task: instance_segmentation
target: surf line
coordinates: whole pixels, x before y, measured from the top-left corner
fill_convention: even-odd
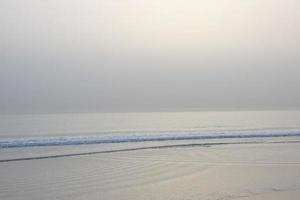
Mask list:
[[[68,138],[70,137],[46,138],[38,138],[34,139],[30,138],[28,139],[4,140],[0,140],[0,148],[15,148],[36,147],[55,146],[78,145],[100,144],[121,143],[149,142],[152,141],[161,141],[198,140],[226,139],[245,138],[255,138],[288,137],[296,137],[300,136],[300,130],[295,132],[284,132],[282,133],[272,132],[257,134],[258,133],[233,134],[225,134],[223,133],[215,135],[172,135],[150,136],[132,136],[117,138],[112,138],[90,137],[84,138],[78,137],[74,137]]]

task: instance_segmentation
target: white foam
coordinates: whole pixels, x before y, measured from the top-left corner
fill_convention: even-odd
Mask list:
[[[49,146],[79,145],[86,144],[92,144],[115,143],[143,142],[154,141],[163,141],[186,140],[202,140],[215,139],[238,138],[249,138],[272,137],[289,137],[300,136],[300,130],[258,130],[254,131],[229,131],[217,132],[195,133],[165,134],[167,133],[153,135],[149,134],[137,134],[115,135],[96,135],[68,136],[46,137],[36,137],[14,138],[0,139],[0,148],[11,148],[26,147]]]

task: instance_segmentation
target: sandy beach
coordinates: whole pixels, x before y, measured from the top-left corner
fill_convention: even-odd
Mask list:
[[[188,144],[170,147],[154,148],[86,155],[69,156],[58,158],[35,159],[22,161],[0,162],[0,199],[108,199],[124,200],[139,199],[189,199],[194,200],[198,199],[217,200],[237,199],[250,200],[299,199],[300,193],[300,138],[288,139],[279,139],[260,142],[254,142],[223,144],[214,142],[210,145],[192,145]],[[11,153],[20,155],[21,149]],[[43,148],[36,148],[35,151],[41,152]],[[69,152],[73,147],[68,147]],[[97,149],[97,144],[93,148]],[[45,152],[49,152],[48,148]]]

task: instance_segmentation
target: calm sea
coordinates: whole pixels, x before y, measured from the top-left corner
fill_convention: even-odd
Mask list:
[[[84,144],[127,142],[168,140],[202,139],[213,137],[229,137],[232,135],[240,137],[265,136],[281,135],[286,136],[300,135],[300,111],[226,111],[218,112],[214,111],[212,112],[152,112],[130,113],[92,113],[70,114],[54,114],[32,115],[0,115],[0,147],[46,146],[57,145]]]

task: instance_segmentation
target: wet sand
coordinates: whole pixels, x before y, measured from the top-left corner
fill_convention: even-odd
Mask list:
[[[4,162],[0,162],[0,199],[90,199],[111,199],[116,200],[147,199],[159,199],[163,200],[170,199],[188,199],[193,200],[200,199],[215,200],[238,199],[249,200],[300,199],[300,144],[296,139],[292,141],[277,141],[257,143],[181,146],[165,148],[150,148],[131,151],[122,151],[51,158]],[[16,157],[20,156],[20,152],[14,152],[12,153]],[[37,147],[35,151],[41,151]],[[93,146],[97,150],[97,145]]]

